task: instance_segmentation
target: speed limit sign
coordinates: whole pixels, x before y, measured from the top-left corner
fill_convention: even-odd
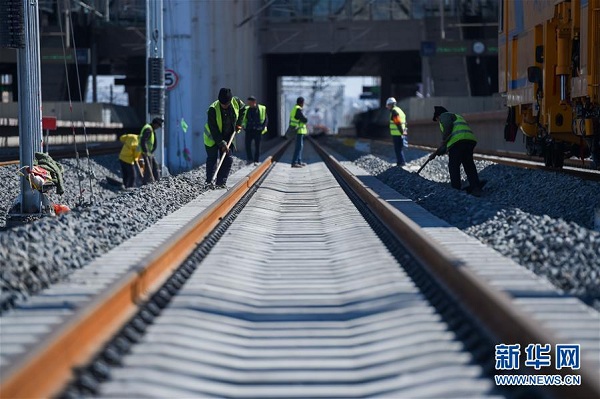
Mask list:
[[[175,71],[171,69],[165,69],[165,84],[166,90],[171,90],[175,88],[177,86],[179,78]]]

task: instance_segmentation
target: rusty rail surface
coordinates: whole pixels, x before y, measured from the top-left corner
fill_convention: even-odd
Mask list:
[[[102,348],[132,317],[139,309],[161,286],[176,269],[251,187],[283,153],[290,141],[288,140],[278,147],[273,154],[170,238],[168,242],[155,250],[129,272],[107,288],[87,306],[79,310],[45,340],[37,344],[28,354],[18,361],[3,375],[0,390],[0,398],[44,398],[56,396],[74,376],[73,369],[88,364]]]
[[[330,169],[335,172],[368,207],[380,221],[411,254],[427,271],[468,313],[472,315],[500,342],[518,343],[525,347],[532,342],[547,343],[551,344],[552,357],[557,343],[561,343],[552,335],[542,329],[523,312],[515,307],[507,294],[496,289],[469,270],[460,259],[449,253],[441,245],[434,241],[413,221],[381,198],[372,190],[365,185],[332,156],[327,153],[312,137],[311,142]],[[597,376],[592,375],[593,367],[582,364],[578,372],[582,377],[582,384],[578,386],[552,386],[561,397],[580,398],[600,398],[600,388],[597,384]],[[573,372],[562,369],[555,371],[563,376]]]

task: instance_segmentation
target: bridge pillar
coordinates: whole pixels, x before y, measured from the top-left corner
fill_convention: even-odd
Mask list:
[[[258,0],[243,2],[243,7],[232,7],[231,2],[207,1],[171,0],[164,2],[165,50],[165,68],[173,70],[178,79],[178,83],[167,92],[167,101],[166,124],[169,128],[166,133],[167,153],[167,166],[174,172],[190,169],[206,162],[206,152],[203,141],[203,131],[206,120],[206,112],[211,103],[216,101],[220,87],[230,87],[233,93],[245,102],[248,95],[256,95],[260,103],[264,101],[262,59],[258,39],[258,20],[252,16],[262,3]],[[238,156],[243,157],[243,140],[237,138]],[[269,115],[277,111],[269,108]],[[186,122],[182,127],[181,119]]]

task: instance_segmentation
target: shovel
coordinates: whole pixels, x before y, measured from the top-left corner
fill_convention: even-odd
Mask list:
[[[218,173],[226,155],[226,153],[223,153],[220,159],[216,169],[213,177],[211,183],[213,185],[215,184]],[[228,143],[227,144],[227,149],[229,149],[233,140],[235,136],[239,131],[234,131]]]
[[[416,174],[420,174],[420,173],[425,167],[433,158],[428,158],[426,162],[420,167],[416,173]]]
[[[134,162],[137,170],[141,179],[143,176],[143,174],[138,160],[136,159]]]

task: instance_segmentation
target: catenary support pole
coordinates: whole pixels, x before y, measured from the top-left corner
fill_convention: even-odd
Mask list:
[[[41,152],[42,134],[40,52],[39,33],[38,0],[23,0],[25,47],[18,49],[17,64],[18,74],[19,108],[20,167],[33,166],[34,152]],[[41,193],[32,189],[26,178],[21,178],[21,192],[20,197],[21,213],[26,214],[41,213]]]
[[[147,0],[147,16],[146,21],[147,43],[147,82],[146,89],[147,111],[147,122],[149,123],[153,118],[158,117],[164,120],[165,106],[165,88],[164,43],[163,12],[163,0]],[[165,136],[164,132],[168,125],[165,123],[161,129],[156,133],[157,145],[155,157],[161,169],[161,175],[168,174],[165,159]]]

